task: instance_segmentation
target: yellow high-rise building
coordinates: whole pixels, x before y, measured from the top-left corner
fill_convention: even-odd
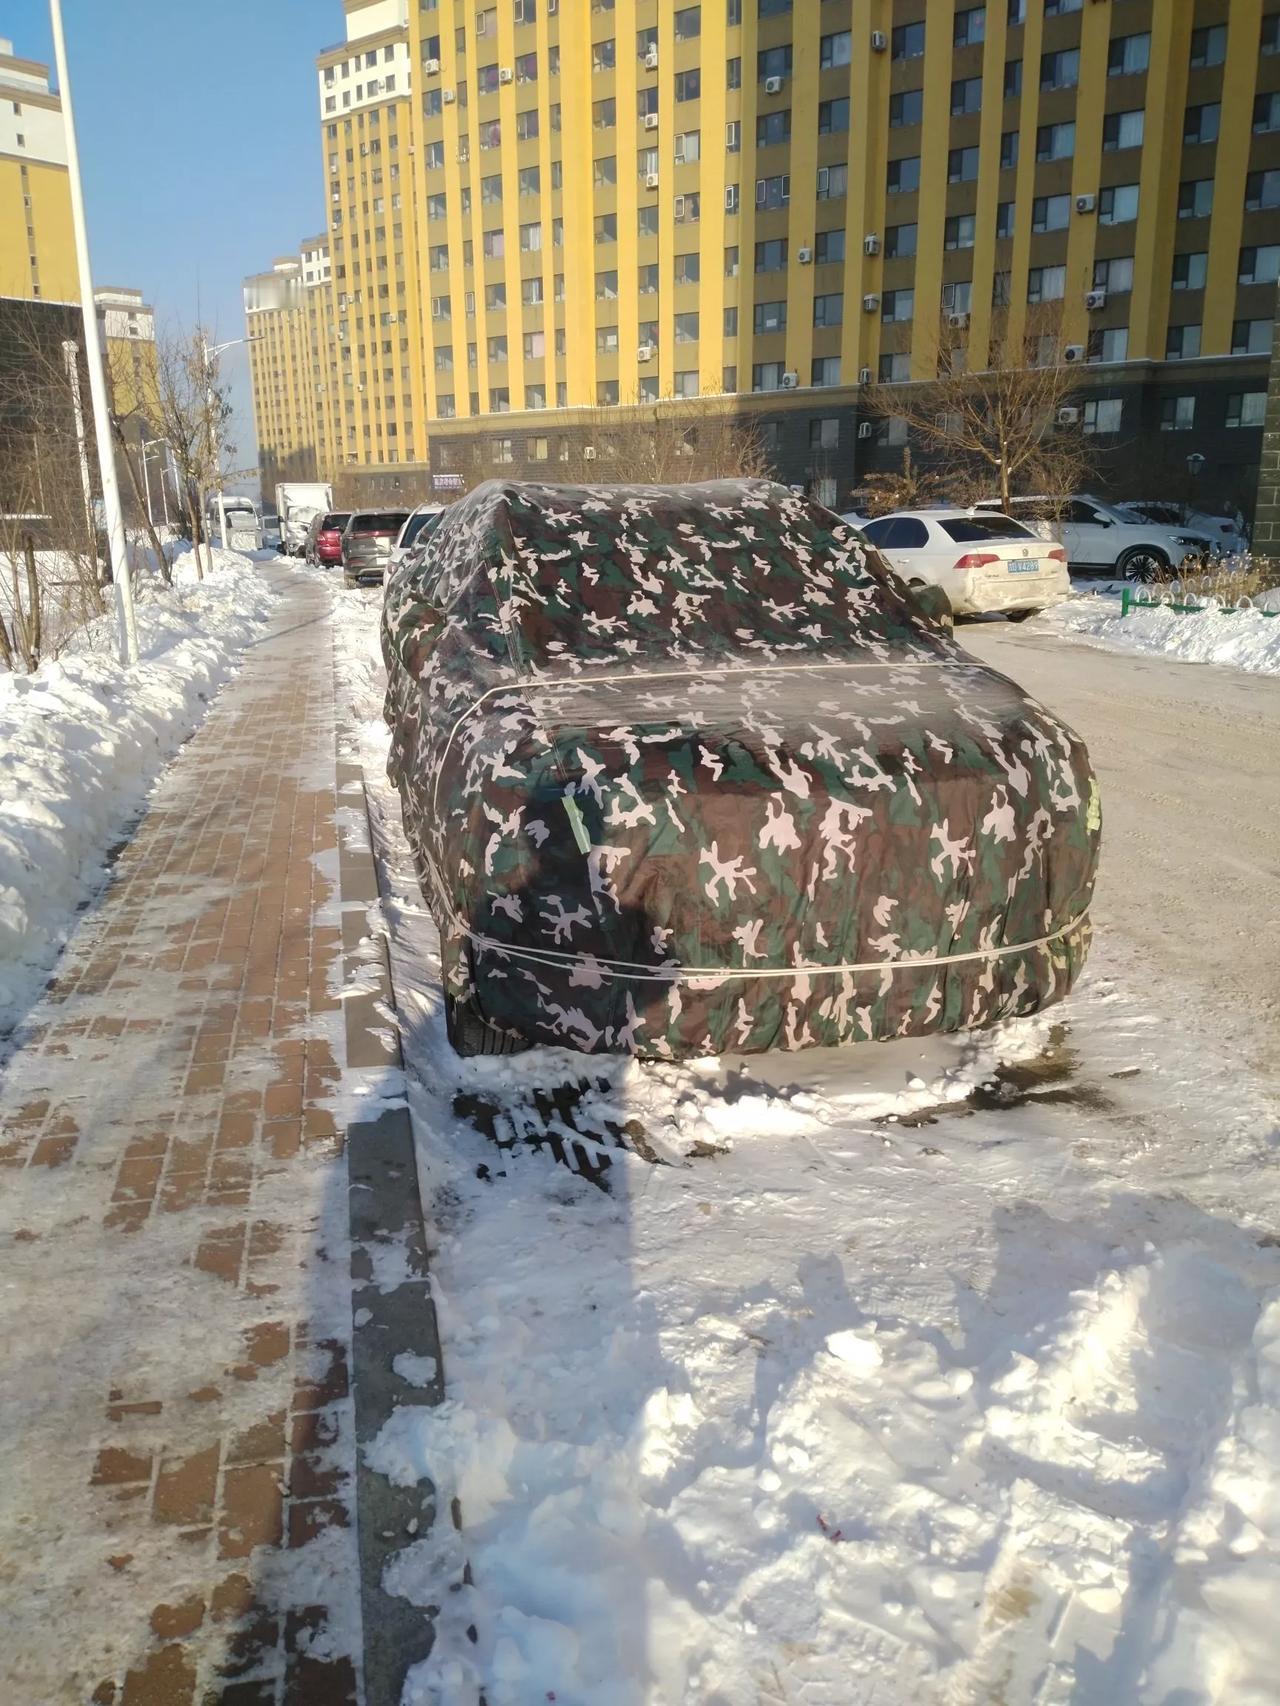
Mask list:
[[[0,297],[61,302],[78,302],[79,290],[61,98],[51,91],[48,66],[14,55],[12,41],[0,38]]]
[[[263,492],[268,495],[281,480],[327,478],[332,448],[325,436],[325,415],[319,404],[315,371],[321,328],[327,336],[327,315],[318,313],[314,305],[328,298],[328,258],[323,239],[315,239],[302,253],[277,258],[271,271],[245,280],[244,295],[250,369]]]
[[[1060,344],[1080,366],[1080,407],[1105,479],[1150,479],[1204,456],[1203,492],[1239,495],[1256,471],[1280,245],[1280,8],[1275,0],[722,0],[345,0],[348,41],[318,59],[333,272],[335,345],[329,364],[337,461],[385,491],[384,476],[486,466],[539,473],[614,408],[710,393],[757,427],[781,475],[838,501],[867,471],[896,461],[902,434],[868,403],[876,385],[930,377],[942,320],[978,366],[999,314],[1014,323],[1055,303]]]

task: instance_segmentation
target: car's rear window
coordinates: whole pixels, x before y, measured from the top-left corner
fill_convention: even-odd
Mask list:
[[[364,533],[398,533],[407,518],[406,512],[386,512],[357,515],[354,519],[352,531]]]
[[[350,512],[342,513],[335,512],[325,515],[321,523],[321,531],[342,531],[350,519]]]
[[[1025,539],[1035,537],[1027,528],[1006,516],[989,513],[979,516],[940,519],[938,524],[951,539],[958,543],[980,542],[1004,539]]]
[[[405,526],[400,545],[402,549],[409,546],[425,532],[429,538],[441,519],[442,511],[427,511],[410,517]]]

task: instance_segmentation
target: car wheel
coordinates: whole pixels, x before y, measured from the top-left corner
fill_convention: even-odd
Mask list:
[[[1006,612],[1007,619],[1012,622],[1021,622],[1040,613],[1037,609],[1022,609]]]
[[[1152,582],[1170,566],[1168,558],[1155,547],[1135,547],[1122,554],[1116,565],[1117,574],[1122,578],[1143,584]]]
[[[450,1044],[460,1057],[503,1056],[526,1052],[531,1045],[520,1038],[488,1024],[476,1011],[470,1001],[457,999],[445,992],[446,1031]]]

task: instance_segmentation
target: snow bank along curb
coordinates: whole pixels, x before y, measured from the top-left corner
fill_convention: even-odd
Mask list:
[[[233,670],[238,656],[265,620],[276,594],[241,553],[215,551],[213,576],[198,584],[186,558],[178,558],[173,589],[148,586],[138,605],[141,663],[131,672],[119,665],[114,652],[114,616],[103,618],[81,633],[67,652],[29,676],[0,674],[0,1038],[14,1025],[40,990],[74,923],[76,912],[101,881],[104,856],[129,825],[166,762],[202,721],[217,690]]]
[[[1191,662],[1224,664],[1254,673],[1280,674],[1280,619],[1254,611],[1218,611],[1211,609],[1182,613],[1166,608],[1133,608],[1123,618],[1119,599],[1095,595],[1071,599],[1042,616],[1041,622],[1058,631],[1107,648],[1160,654]]]

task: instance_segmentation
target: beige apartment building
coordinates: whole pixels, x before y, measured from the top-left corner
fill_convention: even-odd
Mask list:
[[[1063,353],[1080,365],[1080,408],[1104,469],[1155,478],[1203,455],[1205,492],[1242,497],[1256,475],[1280,248],[1280,6],[1273,0],[733,0],[697,5],[633,0],[346,0],[347,40],[317,60],[335,339],[326,377],[334,469],[357,471],[373,491],[461,466],[548,472],[566,446],[633,404],[707,396],[756,423],[783,477],[836,495],[901,454],[898,426],[867,405],[876,385],[926,379],[935,361],[941,319],[977,364],[998,314],[1016,323],[1034,305],[1057,304]]]

